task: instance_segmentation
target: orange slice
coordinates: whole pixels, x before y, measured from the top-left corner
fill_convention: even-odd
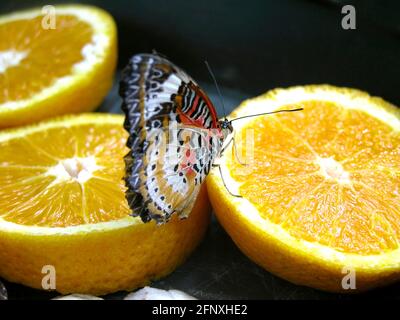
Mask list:
[[[204,187],[189,219],[183,220],[175,219],[163,226],[158,226],[153,222],[145,224],[138,218],[132,218],[125,197],[125,185],[123,179],[125,168],[123,157],[128,151],[125,146],[127,135],[122,125],[123,117],[118,115],[85,114],[78,116],[66,117],[14,130],[0,132],[0,277],[36,288],[42,288],[42,268],[49,265],[54,266],[56,273],[56,290],[62,293],[80,293],[103,294],[121,290],[129,290],[146,284],[152,279],[158,278],[169,273],[186,258],[203,236],[209,219],[209,205]]]
[[[362,290],[397,280],[400,276],[400,116],[398,108],[384,101],[357,90],[322,85],[273,90],[262,96],[245,102],[231,114],[231,118],[301,105],[304,111],[245,119],[234,122],[239,153],[247,165],[241,165],[230,147],[222,161],[222,170],[230,192],[240,194],[243,198],[232,197],[224,187],[218,171],[213,171],[208,181],[209,194],[219,220],[244,253],[268,270],[293,282],[331,291],[344,291],[349,288],[342,284],[347,270],[353,270],[356,275],[356,289]]]
[[[104,11],[95,7],[79,5],[66,5],[43,8],[13,13],[0,17],[0,95],[0,127],[10,127],[33,122],[45,118],[61,114],[82,112],[92,110],[98,106],[111,87],[116,63],[116,28],[112,17]]]

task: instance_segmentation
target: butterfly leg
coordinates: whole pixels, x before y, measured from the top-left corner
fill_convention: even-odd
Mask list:
[[[232,136],[232,137],[226,145],[222,148],[220,152],[220,156],[222,156],[224,152],[231,143],[233,142],[233,146],[235,157],[240,165],[247,166],[247,164],[241,161],[238,155],[236,141],[234,136]]]
[[[232,142],[233,140],[233,136],[225,146],[224,145],[219,154],[221,156],[222,156],[224,152],[227,148]]]
[[[242,196],[241,195],[237,195],[231,192],[227,186],[223,176],[221,166],[218,164],[214,164],[211,166],[216,167],[218,167],[219,172],[223,183],[224,185],[224,186],[230,195],[235,197],[242,198]]]
[[[241,161],[238,155],[237,150],[236,142],[234,136],[232,139],[233,142],[233,146],[235,157],[240,165],[247,166],[247,164],[246,163]]]

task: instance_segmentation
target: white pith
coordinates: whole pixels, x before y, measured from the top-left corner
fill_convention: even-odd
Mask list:
[[[340,184],[351,184],[349,172],[345,171],[341,163],[337,161],[332,157],[326,157],[324,158],[318,157],[316,161],[320,168],[320,173],[325,179],[329,180],[333,180]]]
[[[53,185],[64,182],[69,182],[74,181],[83,184],[87,181],[92,177],[94,172],[102,168],[101,166],[97,165],[96,160],[94,156],[80,158],[82,157],[75,157],[67,159],[61,160],[56,166],[52,167],[48,170],[47,175],[55,176],[57,178],[50,184]]]
[[[28,54],[28,51],[19,51],[12,49],[8,50],[0,51],[0,74],[5,73],[6,70],[13,67],[18,66],[22,60],[26,58]]]

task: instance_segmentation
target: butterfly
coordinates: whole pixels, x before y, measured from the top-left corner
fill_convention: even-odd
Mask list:
[[[240,119],[282,112],[299,111],[303,108],[279,110],[252,115],[248,115],[229,120],[225,118],[219,121],[215,108],[206,94],[188,74],[167,59],[157,54],[137,54],[132,57],[123,72],[119,92],[123,102],[121,107],[125,114],[124,128],[130,133],[127,143],[130,152],[124,157],[126,170],[124,179],[127,187],[126,198],[134,216],[140,216],[143,222],[154,220],[159,224],[166,223],[175,212],[181,218],[186,218],[190,214],[201,186],[215,162],[225,148],[228,136],[233,133],[232,122]],[[215,78],[207,64],[216,86],[219,91]],[[241,196],[232,194],[227,187],[228,192],[233,196]],[[220,169],[221,179],[224,180]],[[228,142],[234,141],[233,137]]]
[[[127,187],[126,198],[134,216],[140,216],[144,223],[154,219],[159,225],[167,222],[175,212],[181,218],[186,218],[190,214],[201,186],[209,172],[215,160],[219,156],[225,141],[233,129],[230,121],[218,119],[216,111],[211,101],[195,81],[184,71],[165,58],[157,54],[137,54],[132,57],[123,72],[120,84],[120,95],[122,99],[122,109],[126,115],[124,125],[129,134],[127,145],[130,150],[124,159],[126,168],[125,182]]]

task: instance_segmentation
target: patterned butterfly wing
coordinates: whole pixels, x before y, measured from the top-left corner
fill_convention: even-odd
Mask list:
[[[125,180],[127,187],[126,197],[134,216],[140,215],[144,223],[153,219],[160,223],[166,223],[174,212],[182,218],[187,217],[192,209],[200,187],[220,150],[224,139],[215,110],[207,96],[186,73],[166,59],[153,54],[139,54],[132,57],[124,71],[120,87],[120,94],[123,100],[122,108],[126,115],[124,127],[129,133],[127,145],[130,149],[129,153],[125,156],[126,170]]]

